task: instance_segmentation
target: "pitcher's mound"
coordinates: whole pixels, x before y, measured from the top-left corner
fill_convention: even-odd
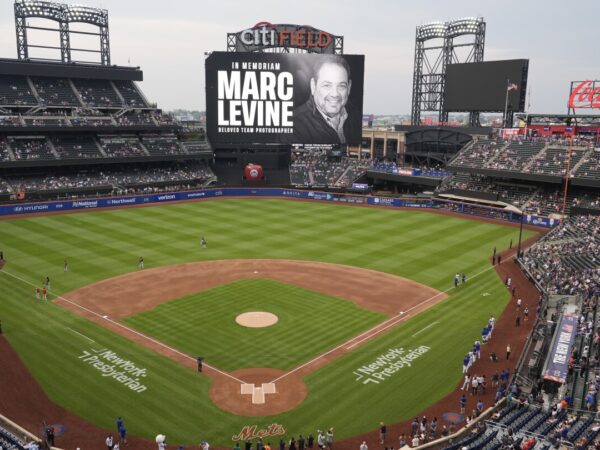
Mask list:
[[[273,325],[279,321],[278,317],[274,314],[267,312],[248,312],[238,315],[235,320],[238,324],[247,327],[256,328],[267,327]]]

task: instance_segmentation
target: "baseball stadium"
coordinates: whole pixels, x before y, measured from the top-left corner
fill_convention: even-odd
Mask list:
[[[37,0],[14,1],[17,58],[0,61],[0,449],[79,449],[222,448],[267,450],[431,448],[453,450],[585,448],[600,446],[597,394],[600,384],[600,332],[597,321],[600,269],[600,128],[598,80],[571,81],[568,113],[527,114],[529,59],[484,60],[486,20],[481,16],[415,26],[413,87],[410,123],[376,126],[377,117],[363,113],[366,56],[346,52],[344,37],[311,26],[262,22],[222,37],[227,46],[205,54],[206,113],[198,120],[169,114],[144,95],[142,68],[112,64],[107,9]],[[96,43],[84,49],[74,46],[79,33]],[[496,124],[481,125],[489,114],[499,117]],[[40,29],[57,39],[36,40]],[[40,49],[53,52],[55,58],[37,57]],[[83,51],[97,60],[78,61]]]

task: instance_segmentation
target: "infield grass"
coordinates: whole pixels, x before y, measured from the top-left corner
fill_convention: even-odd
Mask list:
[[[139,330],[191,355],[203,355],[208,362],[222,370],[231,371],[242,368],[267,367],[287,370],[335,346],[386,319],[385,315],[361,308],[348,301],[268,279],[241,280],[159,305],[151,310],[128,317],[124,322]],[[235,319],[239,314],[252,311],[263,311],[275,314],[280,321],[267,328],[247,328],[236,323]]]
[[[129,433],[152,438],[159,432],[168,434],[170,443],[196,444],[206,438],[212,445],[231,446],[231,436],[247,424],[267,425],[277,420],[292,435],[314,433],[317,428],[335,426],[337,439],[375,429],[380,420],[390,423],[411,417],[449,393],[460,379],[462,358],[491,314],[498,317],[510,298],[488,261],[494,246],[500,251],[518,239],[518,228],[479,222],[420,211],[403,211],[267,199],[219,200],[141,208],[29,218],[0,222],[0,246],[8,262],[0,277],[0,313],[4,334],[53,401],[97,424],[112,430],[116,416],[124,416]],[[145,257],[146,268],[202,260],[240,258],[276,258],[323,261],[358,266],[403,276],[449,293],[449,298],[309,375],[305,380],[310,390],[307,399],[294,410],[277,416],[257,419],[231,415],[215,407],[208,398],[209,379],[55,305],[35,302],[33,288],[49,275],[54,293],[61,294],[96,281],[136,270],[139,256]],[[99,372],[80,358],[83,353],[107,348],[148,371],[142,381],[147,390],[138,394]],[[395,347],[412,348],[428,345],[429,351],[382,383],[364,385],[356,379],[355,370]],[[470,279],[466,286],[451,290],[454,273],[466,272]],[[203,234],[208,241],[208,250],[200,249],[199,240]],[[63,258],[69,258],[69,273],[63,273]],[[524,231],[524,239],[534,234]],[[50,424],[59,419],[47,418]]]

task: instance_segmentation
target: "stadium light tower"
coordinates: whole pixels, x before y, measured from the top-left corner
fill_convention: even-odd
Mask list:
[[[14,11],[18,59],[22,60],[31,58],[29,50],[35,48],[39,49],[60,50],[60,61],[67,63],[74,62],[72,58],[72,52],[83,52],[100,54],[100,65],[110,65],[110,51],[108,17],[108,10],[85,6],[71,5],[48,1],[32,0],[16,0],[14,4]],[[29,42],[27,33],[30,29],[43,31],[58,32],[60,36],[60,47],[44,45],[35,45]],[[72,48],[70,44],[72,34],[98,36],[100,43],[99,49],[81,48]],[[31,26],[27,20],[32,18],[45,19],[58,23],[58,29],[44,26]],[[98,27],[98,32],[81,31],[71,30],[69,24],[84,23]],[[34,58],[38,59],[48,59],[46,58]]]
[[[483,62],[486,24],[483,18],[470,17],[447,22],[433,22],[416,28],[415,54],[411,116],[411,124],[416,125],[421,125],[421,111],[438,111],[438,122],[448,122],[448,114],[443,108],[446,68],[448,64],[478,62]],[[469,123],[474,126],[479,125],[479,112],[471,112]]]

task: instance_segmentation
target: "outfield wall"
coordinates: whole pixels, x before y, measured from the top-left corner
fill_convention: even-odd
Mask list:
[[[409,199],[347,194],[294,189],[274,188],[213,188],[201,190],[144,195],[139,195],[105,198],[71,200],[36,203],[0,205],[0,216],[80,210],[102,208],[165,203],[177,201],[193,200],[224,197],[277,197],[373,206],[408,208],[425,208],[446,210],[467,215],[490,218],[516,223],[520,223],[522,219],[520,213],[499,208],[488,207],[437,198]],[[524,215],[522,224],[548,228],[558,225],[558,220],[540,216]]]

